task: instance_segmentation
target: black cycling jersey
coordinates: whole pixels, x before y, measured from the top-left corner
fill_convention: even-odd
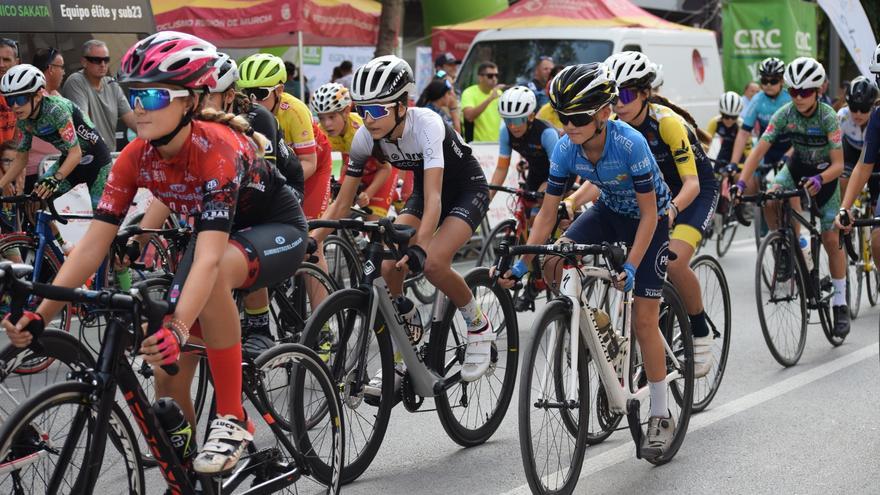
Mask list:
[[[269,162],[274,164],[286,179],[287,183],[303,197],[304,191],[304,173],[300,161],[287,145],[284,140],[283,133],[275,116],[260,104],[252,104],[246,116],[254,130],[264,135],[268,139],[264,155]]]

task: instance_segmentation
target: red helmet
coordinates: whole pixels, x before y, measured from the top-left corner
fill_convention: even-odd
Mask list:
[[[211,88],[217,84],[214,63],[217,57],[215,46],[197,37],[188,34],[172,31],[163,31],[152,35],[138,42],[130,48],[121,61],[118,80],[123,83],[139,82],[144,83],[162,83],[175,85],[190,89]]]

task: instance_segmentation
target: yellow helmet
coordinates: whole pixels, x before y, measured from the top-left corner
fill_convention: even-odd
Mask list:
[[[258,53],[248,57],[243,61],[239,67],[239,78],[237,84],[239,88],[272,87],[283,84],[287,81],[287,73],[282,59],[274,55],[265,53]]]

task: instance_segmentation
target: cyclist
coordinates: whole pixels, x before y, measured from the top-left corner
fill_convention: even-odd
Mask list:
[[[648,429],[641,452],[647,458],[655,458],[663,453],[671,441],[675,426],[667,405],[666,362],[663,339],[658,328],[659,308],[668,257],[669,230],[666,225],[671,195],[644,137],[625,122],[610,119],[614,102],[618,95],[617,86],[604,62],[565,67],[550,83],[549,99],[563,123],[566,135],[560,139],[551,156],[551,167],[546,196],[530,232],[528,244],[543,244],[550,234],[569,174],[575,173],[594,184],[602,191],[595,205],[577,218],[559,241],[595,244],[608,241],[621,241],[631,245],[620,281],[624,290],[634,290],[633,320],[637,338],[644,355],[651,399]],[[525,274],[533,256],[527,255],[515,263],[499,282],[505,286],[513,286],[512,277],[518,278]],[[561,265],[554,259],[545,263],[544,273],[556,280],[561,276]]]
[[[844,171],[840,179],[842,191],[846,191],[849,178],[860,157],[863,148],[865,133],[871,111],[878,96],[878,88],[874,82],[863,76],[858,76],[846,87],[845,98],[847,105],[838,111],[838,119],[841,127],[844,158]],[[872,205],[876,204],[877,198],[880,193],[880,178],[871,178],[868,183]]]
[[[714,160],[718,166],[730,164],[733,152],[734,144],[742,122],[739,117],[743,109],[742,97],[737,92],[729,91],[723,94],[719,101],[719,114],[710,120],[706,128],[706,133],[713,137],[717,136],[720,141],[720,148]],[[746,158],[752,149],[751,139],[747,139],[742,155]],[[739,162],[733,170],[739,170]]]
[[[351,97],[348,89],[338,83],[327,83],[318,88],[311,100],[312,107],[318,117],[322,130],[327,134],[332,150],[342,153],[343,168],[340,175],[345,175],[349,160],[349,153],[356,131],[363,126],[363,119],[355,113],[351,112]],[[359,207],[369,207],[372,212],[366,219],[373,220],[387,216],[391,205],[392,193],[397,181],[397,172],[389,163],[370,158],[365,165],[362,181],[367,187],[357,195],[356,202]],[[351,205],[340,205],[344,209]]]
[[[398,262],[386,261],[381,270],[393,295],[401,296],[407,267],[414,272],[424,271],[425,277],[459,308],[468,328],[468,341],[461,371],[461,379],[469,383],[478,379],[488,370],[495,334],[460,274],[452,269],[452,257],[470,238],[479,225],[488,207],[488,189],[482,168],[463,139],[432,110],[407,106],[408,99],[415,89],[413,73],[407,62],[393,55],[377,57],[355,71],[350,92],[357,112],[364,120],[364,125],[355,134],[350,152],[350,162],[335,204],[348,205],[355,197],[365,165],[373,155],[399,169],[414,171],[414,189],[395,222],[417,228],[405,256]],[[365,389],[366,395],[379,396],[382,378],[380,372]],[[344,213],[341,208],[331,208],[325,217],[340,218]],[[398,363],[394,387],[399,386],[402,367]]]
[[[849,313],[846,300],[846,261],[844,253],[840,247],[834,221],[840,207],[840,191],[837,181],[843,170],[843,157],[840,129],[836,113],[830,106],[818,101],[818,90],[826,80],[825,68],[813,58],[799,57],[789,64],[785,72],[785,82],[793,99],[774,114],[757,145],[746,161],[741,176],[732,192],[739,198],[760,162],[784,133],[794,146],[792,160],[778,172],[771,190],[794,189],[803,181],[820,210],[822,242],[828,255],[834,293],[832,302],[834,319],[834,334],[844,337],[850,330]],[[778,228],[778,202],[771,202],[765,208],[764,216],[771,230]],[[780,276],[786,277],[791,269],[788,265],[789,257],[783,256],[777,267]],[[800,229],[795,225],[796,234]]]
[[[54,146],[62,155],[57,161],[36,184],[34,190],[37,195],[47,199],[58,193],[65,193],[78,184],[83,183],[87,185],[93,209],[97,206],[110,170],[111,161],[110,151],[88,117],[71,101],[59,96],[49,96],[42,94],[46,84],[43,72],[28,63],[11,67],[0,81],[0,91],[16,115],[18,130],[15,145],[18,152],[15,160],[0,180],[0,191],[18,178],[26,166],[33,137],[39,137]]]
[[[851,230],[851,225],[843,226],[841,220],[849,216],[849,210],[868,180],[875,167],[880,161],[880,107],[875,105],[870,111],[870,116],[865,130],[861,156],[853,170],[842,202],[836,225]],[[872,252],[875,262],[880,259],[880,229],[875,227],[872,231]],[[880,84],[880,45],[878,45],[874,53],[869,70],[875,74],[878,84]],[[880,212],[875,209],[874,216],[880,216]]]
[[[774,57],[765,58],[759,65],[758,70],[762,91],[754,96],[750,102],[744,116],[734,144],[730,162],[734,164],[739,164],[744,155],[747,144],[751,139],[751,133],[758,125],[760,130],[765,130],[775,112],[791,101],[791,97],[788,93],[783,91],[783,75],[785,71],[785,65],[782,60]],[[790,137],[781,133],[763,157],[763,164],[775,164],[782,160],[787,160],[786,153],[791,146]],[[753,194],[757,189],[759,184],[755,181],[748,181],[746,193]]]
[[[712,345],[714,335],[710,330],[703,304],[699,281],[689,262],[712,222],[718,197],[718,186],[711,163],[697,138],[698,131],[691,116],[685,111],[668,103],[662,105],[654,102],[656,97],[651,95],[651,84],[655,77],[655,66],[640,52],[628,51],[612,55],[606,62],[619,88],[619,97],[614,108],[618,118],[631,125],[645,137],[672,195],[668,217],[671,233],[669,247],[677,255],[668,268],[668,276],[681,294],[688,313],[694,338],[694,377],[699,378],[705,376],[713,364]]]
[[[198,359],[193,356],[180,356],[180,347],[191,334],[205,339],[209,365],[216,387],[216,415],[206,441],[192,463],[197,472],[208,474],[224,473],[233,468],[253,437],[254,427],[242,408],[242,361],[238,312],[231,292],[234,288],[254,289],[291,277],[305,254],[306,224],[295,196],[278,172],[260,156],[263,147],[247,136],[250,126],[246,121],[212,110],[200,110],[201,90],[216,84],[213,62],[216,56],[214,46],[190,35],[165,30],[148,37],[132,46],[121,61],[120,82],[131,84],[129,98],[137,118],[138,138],[125,147],[116,161],[93,220],[81,244],[55,278],[54,284],[67,287],[79,286],[94,272],[107,252],[139,186],[147,188],[171,212],[194,216],[196,233],[182,261],[168,295],[176,309],[156,334],[144,340],[141,349],[145,360],[154,366],[158,395],[170,395],[180,403],[191,423],[194,419],[189,387]],[[60,309],[61,303],[45,299],[34,313],[26,313],[13,327],[8,320],[2,323],[14,345],[24,346],[32,339],[27,325],[43,325]],[[179,361],[180,373],[171,378],[159,366]],[[264,137],[252,134],[259,143]]]

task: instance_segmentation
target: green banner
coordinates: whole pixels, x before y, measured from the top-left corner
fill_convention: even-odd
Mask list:
[[[724,3],[723,12],[723,70],[726,90],[741,92],[749,81],[758,81],[757,66],[762,59],[772,56],[780,58],[786,63],[800,56],[816,56],[817,35],[816,4],[801,0],[731,0]]]
[[[483,18],[501,11],[507,9],[509,5],[507,0],[422,0],[423,22],[426,36],[430,36],[433,27],[460,23]]]

